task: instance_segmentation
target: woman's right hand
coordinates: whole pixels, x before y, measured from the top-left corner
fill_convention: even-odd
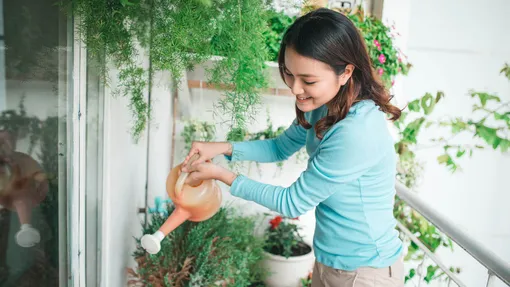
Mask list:
[[[198,154],[200,157],[191,164],[192,167],[196,165],[200,164],[217,156],[223,154],[228,156],[232,156],[232,145],[228,142],[193,142],[190,150],[188,154],[182,164],[182,167],[186,167],[189,161],[193,155]]]

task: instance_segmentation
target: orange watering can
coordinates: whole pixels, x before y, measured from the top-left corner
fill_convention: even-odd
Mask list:
[[[194,185],[190,185],[185,183],[187,177],[189,173],[181,172],[181,163],[173,168],[167,177],[166,186],[167,194],[175,205],[175,209],[161,227],[153,234],[146,234],[141,239],[141,245],[149,254],[155,254],[159,252],[161,248],[161,240],[180,225],[187,220],[195,222],[199,222],[209,219],[219,210],[222,199],[221,189],[217,184],[215,180],[205,180]],[[188,167],[200,156],[196,153],[188,163]]]
[[[30,224],[31,219],[32,209],[41,203],[46,197],[48,190],[48,184],[46,176],[41,167],[32,157],[24,153],[15,151],[15,141],[9,133],[5,131],[0,131],[0,205],[8,209],[17,213],[21,225],[20,230],[15,234],[16,243],[22,247],[31,247],[40,242],[40,232]]]

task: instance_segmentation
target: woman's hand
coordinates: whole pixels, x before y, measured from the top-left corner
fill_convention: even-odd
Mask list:
[[[228,142],[193,142],[191,148],[182,165],[184,167],[186,167],[191,157],[196,154],[199,154],[200,157],[191,164],[192,167],[204,163],[208,160],[210,160],[215,157],[221,154],[228,155],[226,156],[231,156],[232,152],[232,145]]]
[[[189,170],[184,165],[183,172],[189,172],[188,176],[185,183],[191,185],[195,185],[200,182],[204,180],[214,179],[221,181],[226,184],[230,186],[237,176],[236,174],[226,169],[211,162],[207,162],[192,166],[191,170]]]

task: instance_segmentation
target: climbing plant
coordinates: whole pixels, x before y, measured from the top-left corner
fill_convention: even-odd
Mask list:
[[[470,118],[454,117],[444,117],[437,119],[434,115],[435,108],[440,104],[445,96],[443,92],[438,92],[434,95],[428,93],[421,97],[410,102],[407,109],[395,124],[400,138],[394,146],[399,158],[397,178],[409,188],[415,188],[422,172],[422,162],[416,157],[420,149],[438,147],[441,151],[437,157],[437,162],[452,172],[456,172],[461,169],[460,163],[463,158],[470,157],[478,150],[491,149],[504,153],[510,149],[510,100],[505,101],[497,95],[483,91],[473,91],[468,92],[468,97],[473,101],[472,108],[473,113]],[[434,253],[440,246],[453,249],[453,242],[419,214],[409,209],[404,202],[397,198],[394,211],[396,217]],[[437,279],[447,279],[436,264],[429,264],[424,273],[412,268],[407,276],[407,281],[419,274],[427,282]],[[406,259],[424,262],[424,253],[412,242],[409,247]],[[432,139],[428,142],[418,138],[422,131],[433,127],[438,132],[443,132],[444,136]],[[474,144],[458,140],[463,135],[471,135],[475,140]],[[510,68],[506,63],[500,73],[510,80]],[[460,272],[459,268],[450,268],[454,272]]]
[[[100,60],[102,77],[106,84],[110,83],[108,68],[110,63],[118,70],[118,84],[114,94],[129,97],[131,110],[134,118],[133,135],[136,140],[140,137],[150,119],[150,105],[145,98],[145,91],[152,86],[152,75],[159,70],[170,71],[175,83],[186,70],[190,69],[215,55],[224,57],[214,61],[214,65],[208,70],[209,81],[219,87],[228,87],[223,96],[216,106],[217,115],[223,117],[231,130],[244,128],[260,102],[258,89],[267,86],[264,61],[268,57],[263,35],[268,28],[264,21],[265,5],[259,0],[122,0],[76,0],[66,7],[78,18],[78,35],[84,42],[90,55]],[[143,65],[143,56],[148,56],[150,65]]]

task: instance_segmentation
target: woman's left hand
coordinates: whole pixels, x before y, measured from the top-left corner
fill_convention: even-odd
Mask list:
[[[230,186],[234,180],[237,176],[232,172],[226,169],[211,162],[204,162],[192,167],[189,171],[185,166],[183,169],[184,172],[190,172],[186,180],[186,184],[190,184],[193,185],[198,182],[205,180],[214,179],[219,180]]]

